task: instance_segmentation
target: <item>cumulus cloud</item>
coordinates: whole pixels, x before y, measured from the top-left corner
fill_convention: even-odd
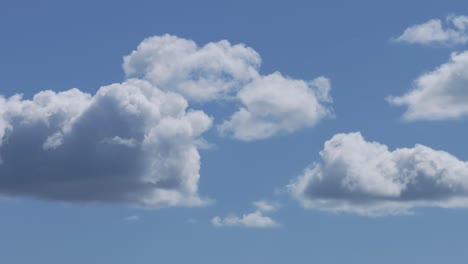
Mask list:
[[[402,96],[396,97],[388,97],[387,100],[391,104],[399,106],[408,106],[403,118],[407,120],[431,120],[454,119],[460,118],[468,115],[468,50],[461,53],[452,53],[450,60],[433,71],[422,75],[415,80],[413,89]]]
[[[0,194],[8,196],[21,195],[56,200],[79,202],[119,202],[147,206],[172,206],[179,205],[192,206],[207,203],[198,194],[198,184],[200,164],[200,156],[197,150],[197,138],[213,124],[211,118],[201,111],[187,110],[188,102],[181,96],[174,93],[161,91],[146,81],[132,79],[122,82],[100,88],[95,95],[88,94],[76,89],[62,92],[44,91],[37,94],[30,100],[23,99],[19,94],[9,98],[0,97]]]
[[[211,222],[215,227],[231,227],[236,226],[252,228],[275,228],[279,226],[273,219],[269,217],[264,215],[261,211],[256,211],[249,214],[245,214],[241,217],[235,216],[230,216],[223,218],[217,216],[212,219]]]
[[[322,119],[333,115],[332,109],[325,104],[331,102],[331,98],[329,94],[330,88],[330,83],[327,78],[321,77],[309,82],[287,78],[277,72],[270,75],[260,77],[247,85],[238,93],[238,97],[243,105],[237,112],[232,115],[230,119],[225,121],[217,129],[224,135],[229,135],[239,140],[248,141],[263,139],[279,134],[291,133],[300,129],[313,126]]]
[[[123,68],[127,76],[146,79],[162,89],[178,92],[190,100],[207,101],[229,96],[234,91],[257,76],[257,70],[261,62],[260,57],[256,51],[242,44],[232,45],[227,41],[211,42],[200,48],[194,41],[170,35],[163,35],[145,39],[130,55],[124,57]]]
[[[253,203],[253,205],[257,208],[254,212],[247,214],[242,215],[241,217],[232,215],[223,218],[218,216],[214,217],[211,221],[212,225],[216,227],[231,227],[236,226],[254,228],[275,228],[281,225],[275,221],[271,217],[264,215],[266,214],[274,212],[278,210],[280,206],[278,203],[264,200],[260,200]]]
[[[439,19],[432,19],[424,23],[412,26],[407,29],[395,40],[399,42],[405,42],[413,44],[436,44],[451,45],[464,44],[468,42],[468,16],[462,16],[450,15],[445,19],[445,23]]]
[[[367,215],[381,215],[411,213],[411,209],[417,207],[442,207],[446,208],[461,207],[468,207],[468,162],[462,161],[449,153],[432,149],[422,145],[416,145],[412,148],[401,148],[390,151],[386,145],[380,143],[366,141],[360,133],[336,134],[326,142],[323,149],[320,153],[323,161],[314,163],[307,168],[301,175],[288,186],[289,191],[304,207],[336,212],[346,212]]]
[[[319,77],[311,81],[307,81],[285,77],[279,72],[264,76],[258,72],[261,62],[259,54],[253,49],[242,44],[231,45],[227,40],[212,42],[200,47],[194,41],[169,35],[151,37],[145,40],[129,55],[125,57],[123,67],[127,76],[141,78],[149,81],[162,89],[179,93],[186,97],[190,101],[207,102],[207,101],[228,99],[232,101],[241,103],[240,109],[218,126],[219,132],[223,135],[231,136],[240,140],[249,141],[267,138],[279,134],[290,133],[306,127],[312,127],[323,118],[332,116],[332,109],[326,104],[331,102],[330,89],[330,81],[324,77]]]

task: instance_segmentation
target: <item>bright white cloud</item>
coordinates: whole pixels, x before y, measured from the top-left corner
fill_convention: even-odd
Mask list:
[[[188,102],[178,94],[161,91],[146,81],[132,79],[119,84],[114,84],[100,88],[94,96],[75,89],[63,92],[44,91],[37,94],[30,100],[23,100],[19,94],[7,99],[0,96],[0,154],[2,161],[0,168],[0,194],[8,196],[22,195],[55,200],[87,202],[121,202],[149,206],[172,206],[179,205],[190,206],[201,205],[207,202],[198,196],[198,186],[200,159],[196,143],[202,133],[211,126],[213,120],[201,111],[187,111]]]
[[[454,119],[460,118],[468,115],[468,51],[460,53],[453,53],[449,61],[433,71],[422,75],[415,80],[414,85],[414,89],[402,96],[398,97],[388,97],[387,99],[391,104],[401,106],[407,106],[407,110],[403,117],[407,120],[431,120]]]
[[[127,76],[146,79],[162,89],[179,93],[191,100],[202,101],[212,100],[231,95],[233,91],[241,88],[245,83],[249,82],[258,75],[257,69],[261,62],[260,56],[252,49],[242,44],[232,45],[227,41],[211,42],[200,48],[194,41],[169,35],[147,38],[129,55],[124,58],[123,68]]]
[[[223,122],[218,128],[221,134],[228,135],[240,140],[249,141],[267,138],[279,134],[291,133],[300,129],[313,126],[322,119],[333,115],[332,109],[324,104],[332,101],[329,94],[330,88],[330,83],[328,79],[321,77],[309,82],[287,78],[283,76],[277,72],[270,75],[260,77],[247,85],[238,93],[238,97],[244,106],[232,115],[230,119]]]
[[[239,101],[243,106],[227,120],[218,126],[220,133],[240,140],[249,141],[263,139],[280,134],[291,133],[306,127],[312,127],[322,119],[332,115],[332,108],[325,104],[331,102],[330,89],[330,81],[324,77],[319,77],[312,81],[293,79],[285,77],[278,72],[263,77],[258,71],[261,61],[259,54],[253,49],[242,44],[232,45],[228,41],[212,42],[200,47],[194,41],[169,35],[147,38],[129,55],[125,57],[123,67],[127,76],[145,79],[162,89],[179,93],[191,101],[205,102],[215,100],[227,99],[231,102]]]
[[[417,145],[412,148],[402,148],[390,151],[387,146],[379,143],[366,141],[360,133],[338,134],[326,142],[324,148],[320,153],[323,161],[314,163],[287,187],[292,195],[301,202],[304,207],[337,212],[347,212],[368,215],[381,215],[410,213],[413,207],[468,207],[468,162],[461,161],[454,156],[444,151],[438,151],[422,145]]]
[[[256,211],[249,214],[245,214],[241,217],[235,216],[230,216],[223,218],[217,216],[212,219],[211,222],[215,227],[231,227],[236,226],[252,228],[275,228],[279,226],[273,219],[269,217],[264,215],[261,211]]]
[[[450,15],[445,19],[445,24],[439,19],[433,19],[421,24],[412,26],[406,29],[396,40],[400,42],[405,42],[413,44],[440,44],[449,45],[464,44],[468,42],[468,16],[460,16]]]

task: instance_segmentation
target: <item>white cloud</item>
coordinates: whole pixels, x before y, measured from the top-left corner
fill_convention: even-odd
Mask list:
[[[23,100],[19,94],[7,99],[0,96],[0,154],[2,161],[0,168],[0,194],[8,196],[22,195],[46,199],[83,202],[120,202],[148,206],[193,206],[207,203],[198,196],[198,184],[200,164],[200,158],[197,148],[197,141],[202,133],[211,126],[212,119],[200,111],[187,111],[188,102],[178,94],[161,91],[146,81],[132,79],[119,84],[114,84],[100,88],[94,96],[75,89],[63,92],[44,91],[37,94],[30,100]]]
[[[223,218],[217,216],[212,219],[211,222],[215,227],[230,227],[237,226],[253,228],[274,228],[279,227],[279,224],[275,222],[272,218],[266,216],[260,211],[256,211],[249,214],[245,214],[241,217],[235,216],[230,216]]]
[[[123,219],[126,221],[132,222],[135,222],[140,220],[140,217],[137,215],[131,215],[126,217]]]
[[[322,103],[332,102],[329,94],[330,88],[330,84],[328,79],[320,77],[310,82],[283,77],[280,73],[276,72],[270,75],[260,77],[247,85],[238,93],[238,97],[244,106],[232,115],[230,119],[223,122],[218,128],[221,134],[228,135],[240,140],[249,141],[267,138],[279,134],[291,133],[300,129],[313,126],[322,119],[333,115],[332,109]]]
[[[468,16],[460,16],[450,15],[445,19],[445,24],[439,19],[432,19],[424,23],[412,26],[406,29],[395,41],[404,42],[414,44],[440,44],[449,45],[464,44],[468,42]]]
[[[325,143],[324,149],[320,152],[323,162],[314,163],[301,175],[287,187],[293,196],[301,202],[304,207],[337,212],[346,212],[367,215],[381,215],[411,213],[411,209],[415,207],[468,207],[468,162],[461,161],[454,156],[444,151],[438,151],[422,145],[417,145],[412,148],[400,148],[390,152],[386,145],[367,141],[358,133],[336,135]]]
[[[180,93],[190,101],[205,102],[215,100],[228,100],[232,102],[239,101],[242,105],[240,109],[217,127],[221,134],[231,136],[240,140],[249,141],[267,138],[275,135],[295,132],[300,129],[313,126],[322,119],[332,115],[332,109],[324,103],[331,103],[330,88],[330,81],[324,77],[319,77],[312,81],[293,79],[285,77],[278,72],[263,77],[258,71],[261,61],[259,54],[253,49],[242,44],[233,45],[226,41],[212,42],[200,47],[194,41],[169,35],[151,37],[145,40],[129,55],[125,57],[123,67],[127,76],[141,78],[149,81],[161,89]]]
[[[203,101],[208,101],[228,96],[258,75],[257,69],[261,62],[260,56],[252,49],[242,44],[232,45],[227,41],[211,42],[202,47],[197,46],[194,41],[169,35],[146,38],[132,53],[124,58],[123,69],[128,77],[144,78],[162,89],[180,93],[190,100]]]
[[[422,75],[415,80],[414,85],[414,89],[402,96],[398,97],[388,97],[387,101],[394,105],[403,106],[408,107],[403,117],[407,120],[416,120],[420,119],[431,120],[454,119],[463,117],[468,115],[468,51],[460,53],[452,53],[450,60],[433,71]]]
[[[253,203],[254,205],[259,211],[267,213],[268,212],[274,212],[278,210],[280,206],[278,203],[266,201],[267,200],[260,200]]]

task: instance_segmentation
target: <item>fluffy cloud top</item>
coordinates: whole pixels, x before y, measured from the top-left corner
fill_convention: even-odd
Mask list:
[[[250,81],[258,75],[257,70],[261,62],[260,56],[252,49],[242,44],[232,45],[225,40],[215,43],[211,42],[200,48],[194,41],[169,35],[147,38],[129,55],[124,58],[123,68],[127,76],[146,79],[162,89],[178,92],[191,100],[204,101],[212,100],[227,96],[244,84]]]
[[[422,75],[415,80],[413,90],[402,96],[398,97],[389,97],[387,99],[391,104],[408,107],[403,117],[408,120],[416,120],[421,119],[430,120],[453,119],[460,118],[468,115],[468,51],[460,53],[453,53],[449,61],[433,71]]]
[[[223,122],[218,128],[221,133],[231,135],[235,138],[240,140],[249,141],[267,138],[279,134],[291,133],[300,129],[313,126],[322,119],[333,115],[331,108],[327,107],[324,103],[332,102],[329,94],[330,88],[330,83],[328,79],[321,77],[309,82],[287,78],[276,72],[270,75],[260,77],[249,84],[237,94],[243,105],[230,119]]]
[[[93,96],[75,89],[63,92],[44,91],[37,94],[30,100],[23,100],[19,94],[7,99],[0,96],[0,154],[1,158],[0,171],[0,193],[9,196],[23,195],[48,199],[85,202],[121,202],[149,206],[200,205],[206,202],[197,195],[200,159],[196,143],[197,138],[212,125],[211,118],[199,111],[187,111],[187,101],[181,96],[173,93],[161,91],[146,81],[136,80],[129,80],[120,84],[113,84],[102,88]]]
[[[412,208],[419,206],[448,207],[468,207],[468,162],[461,161],[447,152],[434,150],[421,144],[411,148],[403,148],[389,151],[386,145],[375,142],[366,141],[359,132],[349,134],[337,134],[325,143],[324,149],[320,152],[323,162],[313,164],[288,187],[293,196],[301,202],[304,207],[337,212],[347,212],[368,215],[380,215],[406,213],[410,212]]]
[[[459,16],[451,15],[446,18],[445,27],[440,19],[433,19],[421,24],[412,26],[406,29],[396,40],[400,42],[405,42],[413,44],[440,44],[449,45],[464,44],[468,42],[468,16]]]
[[[129,55],[125,57],[123,67],[127,76],[145,79],[164,90],[173,91],[181,94],[190,100],[201,102],[224,99],[233,99],[241,103],[240,109],[217,127],[221,134],[231,136],[237,139],[247,141],[262,139],[279,134],[290,133],[306,127],[311,127],[324,118],[332,115],[332,108],[325,104],[331,102],[330,89],[330,81],[323,76],[311,81],[298,80],[285,77],[278,72],[265,76],[261,75],[258,71],[261,61],[260,56],[252,49],[242,44],[232,45],[227,41],[213,42],[200,47],[193,41],[168,35],[147,38]]]

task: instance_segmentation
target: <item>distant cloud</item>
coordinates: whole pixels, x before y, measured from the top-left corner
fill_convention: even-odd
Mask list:
[[[125,221],[134,222],[141,220],[139,219],[141,218],[137,215],[130,215],[132,216],[128,216],[124,218]]]
[[[241,217],[235,216],[230,216],[223,218],[217,216],[212,219],[211,222],[215,227],[231,227],[236,226],[254,228],[275,228],[279,226],[273,219],[269,217],[264,215],[261,211],[256,211],[249,214],[245,214]]]
[[[407,109],[403,116],[407,120],[432,120],[455,119],[464,117],[468,115],[468,50],[461,53],[452,53],[450,60],[433,71],[424,74],[420,76],[415,80],[413,89],[402,96],[397,97],[391,96],[387,98],[388,102],[394,105],[401,106],[407,106]]]
[[[239,92],[238,96],[243,105],[237,112],[233,114],[229,120],[223,122],[217,129],[224,135],[230,135],[238,140],[249,141],[268,138],[275,135],[291,133],[307,127],[311,127],[324,118],[333,116],[333,112],[331,108],[325,104],[331,102],[331,98],[329,94],[330,88],[330,83],[328,79],[321,77],[309,82],[287,78],[276,72],[270,75],[259,77]]]
[[[445,20],[445,24],[439,19],[432,19],[424,23],[412,26],[406,29],[395,41],[404,42],[414,44],[436,44],[451,45],[464,44],[468,42],[468,16],[462,16],[450,15]]]
[[[257,209],[253,213],[245,214],[240,217],[231,215],[223,218],[218,216],[214,217],[211,221],[212,225],[216,227],[232,227],[237,226],[241,227],[258,228],[275,228],[281,225],[275,221],[270,217],[264,214],[272,213],[278,210],[280,206],[278,203],[264,200],[260,200],[253,203],[253,204]]]
[[[400,148],[390,152],[387,146],[380,143],[366,141],[359,132],[348,134],[337,134],[325,143],[324,149],[320,152],[323,162],[317,162],[312,164],[294,181],[288,187],[289,191],[304,207],[335,212],[346,212],[372,216],[411,213],[411,209],[417,207],[442,207],[446,208],[461,207],[468,208],[468,162],[462,161],[447,152],[434,150],[422,145],[417,145],[412,148]]]
[[[279,204],[275,202],[271,202],[264,200],[260,200],[253,203],[254,205],[259,211],[268,213],[269,212],[274,212],[278,210],[280,206]]]
[[[44,91],[37,94],[30,100],[24,100],[19,94],[9,98],[0,97],[0,194],[8,196],[28,196],[46,199],[76,202],[117,202],[158,207],[182,205],[187,206],[203,205],[207,202],[198,196],[198,186],[200,159],[196,143],[201,134],[211,127],[212,119],[200,111],[187,110],[188,105],[185,99],[178,94],[161,91],[146,81],[132,79],[121,83],[114,84],[100,88],[94,96],[74,89],[63,92]]]
[[[264,76],[258,72],[261,62],[260,55],[253,49],[242,44],[231,45],[227,40],[212,42],[200,47],[193,41],[169,35],[147,38],[129,55],[124,58],[123,68],[128,77],[142,78],[149,81],[159,88],[168,91],[180,93],[190,101],[205,102],[216,100],[226,100],[241,104],[239,110],[217,127],[221,135],[229,136],[239,140],[248,141],[263,139],[280,134],[291,133],[307,127],[312,127],[322,119],[333,116],[333,111],[331,107],[330,82],[326,77],[319,77],[311,81],[307,81],[285,77],[281,73],[277,72]]]

